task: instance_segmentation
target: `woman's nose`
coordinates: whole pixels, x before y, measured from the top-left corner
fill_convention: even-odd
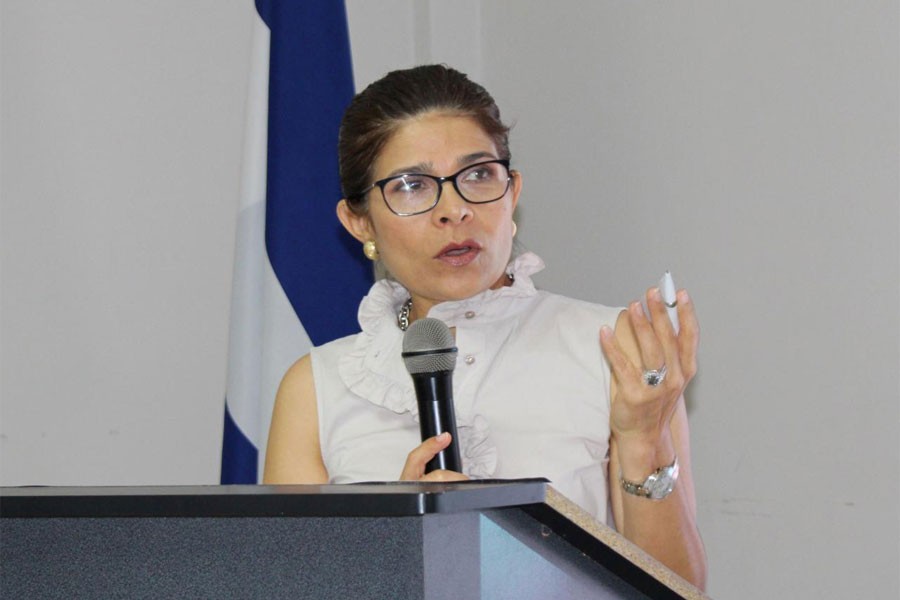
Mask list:
[[[445,181],[442,185],[442,190],[437,205],[433,211],[435,220],[441,224],[456,223],[460,223],[471,218],[473,213],[471,204],[465,201],[459,194],[456,189],[450,181]]]

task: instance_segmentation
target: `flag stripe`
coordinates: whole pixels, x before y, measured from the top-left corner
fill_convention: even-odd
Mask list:
[[[353,94],[353,85],[348,33],[343,2],[331,0],[316,2],[270,2],[267,10],[272,36],[270,66],[266,247],[273,269],[291,304],[314,344],[318,345],[356,331],[356,313],[359,300],[365,293],[371,281],[371,268],[335,218],[335,205],[340,196],[337,154],[337,138],[341,117]]]
[[[258,479],[258,452],[252,443],[243,433],[234,421],[226,404],[224,421],[221,484],[235,484],[256,483]]]
[[[229,370],[222,458],[221,483],[256,483],[264,463],[269,421],[278,384],[286,369],[311,347],[357,331],[356,313],[358,302],[371,284],[372,272],[354,240],[342,229],[333,211],[340,196],[337,157],[337,137],[341,116],[354,91],[345,8],[342,0],[308,0],[303,2],[256,0],[262,34],[254,49],[255,61],[268,72],[267,80],[251,75],[246,156],[236,252],[229,353]]]

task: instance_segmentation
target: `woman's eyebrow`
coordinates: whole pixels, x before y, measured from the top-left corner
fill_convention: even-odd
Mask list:
[[[458,159],[458,164],[462,167],[475,162],[483,160],[490,160],[498,158],[494,154],[486,151],[479,151],[463,156]]]
[[[402,167],[391,171],[385,178],[393,177],[406,174],[425,174],[429,173],[433,166],[433,163],[429,162],[423,162],[418,164]]]
[[[387,174],[384,178],[389,178],[406,174],[431,174],[433,170],[433,162],[422,162],[416,164],[398,168]],[[497,159],[493,153],[486,151],[479,151],[464,155],[458,158],[457,163],[462,168],[477,161]]]

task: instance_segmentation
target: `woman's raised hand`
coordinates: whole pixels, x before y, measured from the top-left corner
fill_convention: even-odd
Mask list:
[[[425,475],[426,464],[439,453],[450,445],[452,438],[449,433],[445,432],[436,436],[429,438],[409,453],[400,477],[400,481],[456,481],[469,480],[466,476],[458,472],[446,470],[435,470]]]
[[[600,330],[600,343],[611,367],[614,383],[610,422],[611,432],[617,442],[655,448],[672,448],[669,425],[683,391],[697,372],[697,352],[699,340],[699,327],[691,300],[684,289],[676,294],[680,331],[677,335],[668,317],[658,288],[651,288],[647,293],[648,318],[640,302],[633,302],[619,319],[615,332],[606,326]]]

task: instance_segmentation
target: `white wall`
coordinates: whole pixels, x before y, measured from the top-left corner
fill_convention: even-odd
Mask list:
[[[701,371],[689,396],[702,532],[710,555],[712,596],[723,598],[894,598],[898,596],[900,435],[900,222],[898,8],[893,2],[603,2],[347,0],[357,84],[362,86],[390,69],[427,61],[446,61],[471,73],[495,94],[507,119],[516,121],[511,150],[527,181],[518,216],[521,239],[550,265],[539,284],[573,295],[614,304],[626,303],[670,267],[695,298],[703,328]],[[0,158],[0,484],[89,484],[213,483],[217,478],[230,274],[253,3],[240,1],[132,2],[5,0],[0,13]]]
[[[2,96],[2,152],[0,244],[0,476],[1,484],[157,484],[217,483],[224,393],[228,308],[253,7],[242,0],[111,2],[100,0],[5,0],[2,4]]]

